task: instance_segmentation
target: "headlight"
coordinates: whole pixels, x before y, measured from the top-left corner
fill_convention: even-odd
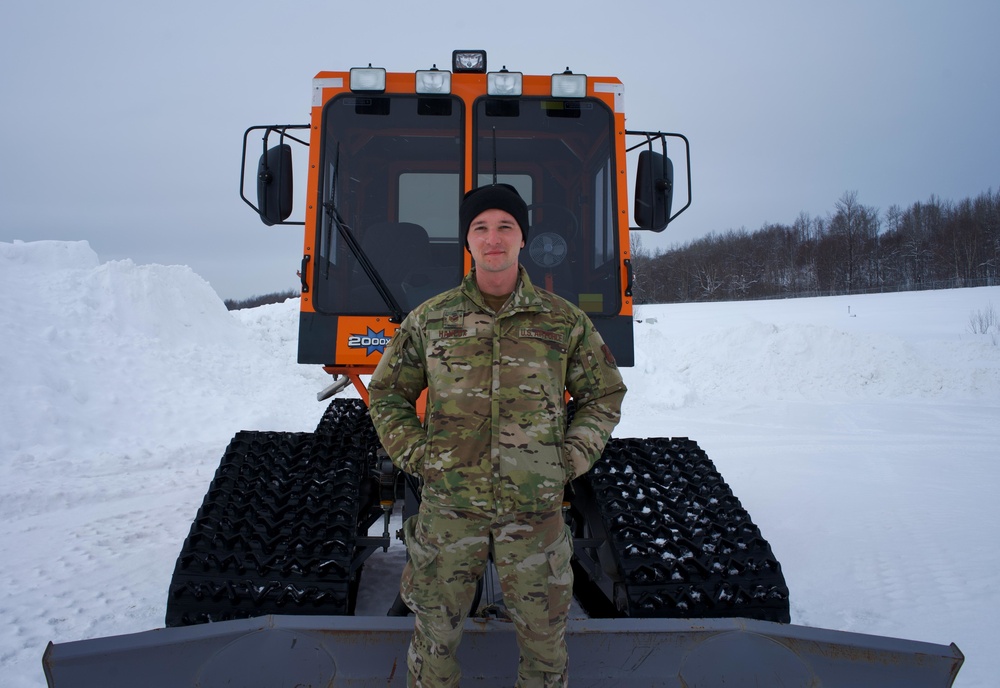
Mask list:
[[[495,96],[518,96],[522,94],[522,73],[518,72],[510,72],[505,70],[498,72],[490,72],[487,76],[487,89],[488,95]]]
[[[374,68],[370,65],[366,68],[352,68],[350,71],[350,86],[352,91],[384,92],[386,87],[386,70],[383,68]]]
[[[483,50],[469,50],[465,51],[457,50],[453,52],[453,61],[452,68],[455,73],[469,72],[486,73],[486,52]]]
[[[553,74],[551,78],[551,84],[552,96],[556,98],[584,98],[587,94],[587,77],[583,74],[574,74],[568,70],[560,74]]]
[[[416,73],[416,92],[423,94],[449,94],[451,91],[451,73],[443,70],[439,70],[435,67],[430,70],[418,70]]]

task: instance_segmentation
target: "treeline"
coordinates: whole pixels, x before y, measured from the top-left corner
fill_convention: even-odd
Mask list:
[[[716,300],[734,300],[991,285],[1000,284],[1000,194],[991,191],[954,204],[935,197],[904,209],[894,205],[884,211],[859,203],[856,192],[847,192],[837,201],[833,213],[823,219],[803,213],[790,225],[767,225],[752,233],[744,229],[709,235],[678,248],[648,253],[634,237],[632,251],[635,302],[640,304]]]
[[[262,295],[255,295],[248,298],[239,300],[229,299],[225,299],[224,303],[228,310],[238,310],[248,308],[252,308],[268,304],[277,303],[281,303],[290,298],[298,298],[301,293],[297,290],[287,290],[282,292],[278,292]]]

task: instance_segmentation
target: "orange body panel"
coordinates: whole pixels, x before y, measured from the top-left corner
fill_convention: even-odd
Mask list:
[[[374,368],[399,325],[391,323],[386,317],[364,316],[338,316],[338,333],[335,348],[335,359],[338,365],[368,367]]]

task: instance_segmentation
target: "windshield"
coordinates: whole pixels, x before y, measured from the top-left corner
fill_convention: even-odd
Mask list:
[[[597,99],[563,100],[527,97],[516,100],[482,98],[475,103],[476,144],[473,151],[479,186],[491,183],[495,170],[499,181],[512,183],[528,203],[531,225],[521,259],[534,284],[551,290],[592,314],[617,314],[620,307],[618,244],[615,222],[613,146],[613,113]]]
[[[354,237],[404,314],[429,297],[457,285],[462,277],[464,248],[459,239],[458,208],[462,196],[465,112],[461,100],[453,96],[371,95],[344,94],[331,100],[324,109],[320,183],[321,212],[317,213],[314,303],[319,312],[346,314],[387,314],[390,308],[344,236]],[[518,99],[478,98],[473,107],[473,154],[476,187],[496,181],[513,184],[528,204],[531,225],[520,260],[537,286],[552,290],[593,315],[617,315],[621,306],[620,269],[614,188],[616,175],[613,160],[613,113],[601,101],[526,97]]]
[[[424,300],[458,284],[462,276],[463,257],[458,238],[458,209],[462,186],[462,103],[456,97],[368,96],[343,95],[330,101],[324,110],[321,185],[322,212],[318,216],[314,301],[318,311],[353,314],[388,313],[389,308],[344,238],[345,229],[351,233],[405,313]]]

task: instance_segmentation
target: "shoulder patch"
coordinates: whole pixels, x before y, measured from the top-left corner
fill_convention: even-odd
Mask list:
[[[606,363],[613,368],[617,368],[616,361],[611,350],[607,344],[603,344],[602,347],[602,351],[604,354]]]

